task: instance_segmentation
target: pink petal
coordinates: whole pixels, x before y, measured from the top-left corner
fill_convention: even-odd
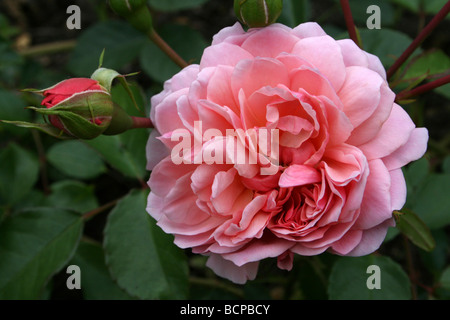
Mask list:
[[[401,210],[406,201],[407,191],[405,179],[401,168],[390,170],[391,182],[390,194],[391,198],[391,204],[392,210]]]
[[[233,94],[231,88],[231,76],[234,68],[230,67],[220,66],[216,68],[214,73],[209,80],[207,86],[207,95],[206,99],[219,105],[230,108],[234,112],[239,116],[239,110],[237,101],[234,99]]]
[[[341,103],[332,85],[326,77],[322,74],[317,71],[307,67],[304,67],[291,71],[290,78],[291,76],[291,82],[290,87],[292,91],[297,92],[301,91],[301,89],[305,91],[309,94],[313,96],[324,96],[330,99],[336,105],[334,106],[340,107]]]
[[[336,91],[340,89],[345,79],[346,75],[345,66],[340,48],[334,39],[328,36],[317,37],[305,38],[297,42],[292,51],[292,53],[298,55],[312,64],[330,81]]]
[[[310,166],[302,165],[295,164],[288,167],[281,175],[279,182],[279,186],[285,188],[304,185],[309,184],[317,183],[321,181],[322,177],[318,170]]]
[[[369,69],[370,69],[376,72],[385,80],[386,80],[386,71],[379,58],[371,53],[365,52],[366,55],[368,59],[369,65]]]
[[[265,28],[261,28],[256,32],[252,34],[243,42],[242,47],[244,49],[256,57],[270,57],[274,58],[282,52],[290,52],[298,39],[290,34],[290,29],[283,27],[279,24],[274,24]]]
[[[318,37],[322,36],[326,36],[326,34],[324,30],[320,27],[320,25],[315,22],[307,22],[299,25],[292,30],[292,34],[300,38]]]
[[[186,88],[188,88],[191,84],[196,78],[199,72],[199,66],[196,64],[190,64],[172,77],[170,80],[166,81],[166,82],[165,86],[169,86],[169,82],[170,84],[170,90],[173,92]]]
[[[146,168],[149,172],[162,160],[169,155],[169,151],[167,147],[159,140],[156,137],[160,136],[160,133],[156,129],[152,129],[148,140],[146,146],[146,153],[147,163]]]
[[[245,32],[239,22],[237,22],[232,26],[221,29],[218,33],[213,36],[212,45],[215,45],[225,41],[235,44],[239,45],[248,37],[248,33]]]
[[[182,70],[164,83],[164,90],[158,94],[151,96],[151,105],[152,107],[150,113],[151,121],[155,121],[154,115],[155,111],[155,107],[165,98],[170,94],[179,90],[186,88],[188,88],[191,84],[196,78],[198,74],[199,70],[199,66],[195,64],[191,64]]]
[[[183,128],[184,126],[178,114],[176,101],[188,92],[188,89],[183,89],[171,94],[162,100],[158,105],[154,106],[155,112],[154,120],[153,122],[158,131],[162,134],[173,131],[179,128]]]
[[[375,160],[369,161],[369,168],[370,172],[364,193],[364,197],[362,202],[360,215],[357,220],[354,227],[358,229],[369,229],[381,223],[392,216],[392,210],[390,193],[391,185],[391,175],[379,158]]]
[[[245,189],[236,176],[236,169],[233,168],[227,171],[221,171],[216,174],[212,186],[211,203],[213,204],[214,208],[219,214],[228,215],[232,214],[232,209],[238,199]]]
[[[286,251],[281,255],[277,257],[277,267],[283,270],[285,270],[289,271],[292,269],[293,265],[294,254],[290,251]]]
[[[324,252],[328,249],[328,246],[318,247],[308,247],[301,243],[298,243],[289,250],[291,251],[302,256],[311,256],[318,255]]]
[[[205,49],[202,56],[200,63],[200,69],[207,67],[216,67],[220,65],[234,66],[241,60],[248,59],[252,59],[253,55],[242,47],[232,44],[223,42],[216,45],[210,46]]]
[[[366,56],[365,52],[358,47],[353,40],[349,39],[336,40],[341,49],[344,61],[346,67],[353,66],[357,66],[368,67],[369,64],[367,54]]]
[[[390,116],[384,123],[376,137],[370,141],[358,147],[365,154],[368,160],[386,157],[402,146],[408,141],[411,134],[415,127],[415,125],[405,110],[397,104],[394,104]]]
[[[343,104],[343,110],[351,122],[354,127],[358,126],[370,117],[376,109],[380,100],[380,87],[384,82],[382,78],[376,73],[366,68],[356,66],[346,68],[347,75],[345,81],[338,94]]]
[[[389,170],[399,168],[409,163],[409,162],[417,160],[423,156],[426,151],[427,147],[428,139],[428,130],[425,128],[415,128],[412,132],[407,142],[402,146],[389,155],[383,158],[384,163]]]
[[[334,185],[345,185],[354,180],[359,180],[359,178],[366,168],[366,165],[364,155],[355,147],[343,144],[334,148],[330,148],[326,150],[324,157],[323,165],[327,176],[330,178]]]
[[[161,210],[163,203],[163,199],[155,194],[154,192],[150,192],[148,197],[146,211],[157,221],[159,221],[163,215],[163,213]]]
[[[376,109],[370,117],[353,130],[351,136],[346,142],[357,146],[365,143],[371,140],[377,135],[381,128],[383,124],[388,118],[390,114],[392,109],[395,96],[394,92],[388,87],[387,83],[382,83],[380,89],[380,99],[378,105]]]
[[[208,259],[206,265],[213,270],[216,274],[233,282],[239,284],[245,284],[249,280],[254,280],[257,274],[259,262],[253,262],[239,267],[232,262],[223,258],[222,256],[215,254],[211,254]]]
[[[339,240],[334,243],[331,247],[334,252],[341,255],[345,255],[347,254],[355,248],[361,241],[363,233],[361,230],[350,230]]]
[[[170,157],[166,157],[165,159],[160,162],[154,167],[148,183],[152,192],[159,196],[163,197],[168,194],[175,184],[178,179],[183,176],[190,172],[194,171],[196,166],[187,164],[183,165],[175,165]]]
[[[239,93],[242,88],[245,97],[249,97],[254,92],[263,87],[270,86],[275,87],[281,84],[287,86],[290,82],[287,70],[283,64],[277,60],[269,58],[258,58],[258,57],[252,60],[241,60],[236,66],[232,75],[231,82],[231,87],[235,97],[236,101],[239,101]]]
[[[378,225],[368,230],[364,231],[361,241],[358,246],[346,255],[349,256],[363,256],[372,253],[378,249],[383,242],[386,236],[389,227],[392,227],[394,224],[393,218],[389,218],[391,219],[386,220]]]
[[[241,249],[237,251],[230,253],[224,254],[224,258],[231,261],[238,266],[242,266],[252,262],[255,262],[267,258],[272,257],[276,257],[280,255],[293,246],[295,243],[278,238],[272,235],[267,234],[257,241],[253,241]]]

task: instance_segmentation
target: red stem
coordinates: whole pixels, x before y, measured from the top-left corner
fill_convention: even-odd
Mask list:
[[[354,23],[350,6],[348,0],[340,0],[340,3],[343,11],[347,29],[350,37],[360,48],[361,46],[358,39],[358,37],[356,31],[356,27]]]
[[[411,90],[405,90],[397,94],[396,101],[398,101],[416,96],[424,93],[429,91],[446,84],[450,82],[450,75],[448,75],[443,77],[425,84],[417,87]]]
[[[174,62],[181,68],[186,68],[189,64],[174,51],[159,35],[153,28],[148,34],[148,36],[165,54]]]
[[[393,75],[415,50],[423,41],[436,27],[446,16],[450,10],[450,0],[442,7],[442,8],[425,27],[419,34],[402,54],[387,71],[387,79],[391,78]]]
[[[152,122],[149,118],[143,117],[136,117],[132,116],[133,124],[132,128],[152,128],[154,127]]]

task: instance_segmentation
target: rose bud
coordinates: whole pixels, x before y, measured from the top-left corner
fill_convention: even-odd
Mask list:
[[[49,88],[35,92],[45,95],[41,104],[48,108],[30,108],[40,113],[47,115],[49,120],[52,125],[71,137],[83,139],[92,139],[103,133],[107,130],[111,122],[114,109],[114,105],[111,99],[110,93],[95,80],[86,78],[71,78],[63,81]]]
[[[146,33],[152,30],[152,18],[150,12],[147,7],[145,0],[110,0],[109,2],[111,9],[119,15],[123,17],[134,27],[140,31]]]
[[[274,23],[281,14],[283,5],[282,0],[234,0],[234,10],[239,20],[240,20],[251,28],[258,27],[263,27],[268,25]]]

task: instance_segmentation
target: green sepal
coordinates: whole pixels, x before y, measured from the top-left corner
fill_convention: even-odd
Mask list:
[[[132,100],[134,105],[136,109],[142,112],[139,108],[136,101],[134,96],[126,80],[126,76],[130,76],[138,73],[134,73],[126,75],[121,75],[116,70],[99,67],[91,76],[91,79],[98,81],[102,87],[104,87],[107,91],[111,93],[112,83],[116,77],[120,82],[125,89]]]
[[[19,127],[27,128],[32,129],[36,129],[47,134],[56,138],[65,140],[74,139],[74,137],[68,135],[61,130],[57,128],[52,125],[44,123],[33,123],[21,121],[14,121],[0,120],[2,122],[9,124],[15,125]]]
[[[108,127],[103,133],[103,134],[108,135],[114,135],[122,133],[132,128],[133,126],[133,122],[131,117],[127,114],[125,110],[115,103],[114,102],[114,107],[113,112],[112,119]]]

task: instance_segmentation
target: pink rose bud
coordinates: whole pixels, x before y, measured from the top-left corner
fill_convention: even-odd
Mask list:
[[[84,139],[92,139],[103,133],[109,126],[111,122],[114,108],[109,92],[95,80],[87,78],[73,78],[62,81],[51,87],[37,92],[43,94],[45,99],[40,103],[48,109],[34,108],[38,112],[47,115],[50,122],[53,126],[59,129],[69,136]]]
[[[268,25],[274,23],[281,14],[283,5],[282,0],[234,0],[234,9],[235,13],[240,20],[251,28],[258,27],[263,27]]]

